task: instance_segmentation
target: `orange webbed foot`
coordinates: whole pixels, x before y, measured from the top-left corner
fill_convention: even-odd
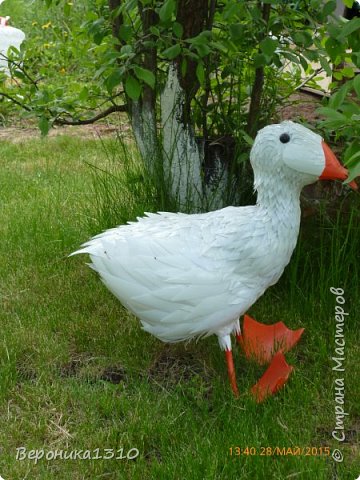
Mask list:
[[[267,398],[275,393],[284,386],[293,370],[293,367],[287,364],[283,353],[277,352],[273,357],[270,365],[258,382],[251,388],[251,392],[258,403],[263,402]]]
[[[243,325],[242,334],[236,335],[237,339],[243,350],[247,358],[255,360],[260,364],[266,364],[270,362],[276,352],[286,353],[298,342],[304,330],[303,328],[296,330],[288,329],[283,322],[278,322],[272,325],[266,325],[258,322],[249,316],[245,314]]]

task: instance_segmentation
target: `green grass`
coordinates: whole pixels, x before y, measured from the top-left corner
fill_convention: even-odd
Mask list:
[[[106,170],[109,159],[99,141],[62,137],[14,144],[2,142],[0,162],[0,293],[1,297],[0,378],[0,474],[6,479],[185,479],[248,479],[355,480],[360,473],[359,448],[360,413],[358,307],[358,266],[351,272],[345,260],[355,262],[359,235],[355,220],[351,225],[351,238],[340,260],[330,247],[341,249],[336,242],[346,238],[346,227],[325,225],[314,238],[314,253],[303,239],[282,281],[266,293],[250,312],[257,320],[272,323],[282,319],[290,328],[307,327],[302,340],[286,358],[296,369],[286,387],[264,404],[256,405],[247,392],[263,370],[248,363],[235,347],[235,359],[241,398],[235,401],[228,387],[225,363],[214,336],[203,341],[167,346],[142,331],[137,320],[126,312],[88,268],[84,257],[68,258],[68,254],[94,233],[99,207],[97,195],[93,188],[93,173],[86,161]],[[327,282],[338,281],[337,287],[344,286],[349,316],[346,325],[346,411],[351,415],[345,420],[347,442],[340,446],[345,458],[344,464],[337,464],[329,457],[291,456],[229,456],[229,447],[274,447],[339,446],[330,436],[335,424],[332,360],[334,353],[334,297],[329,291]],[[16,449],[23,446],[28,449],[67,450],[138,448],[140,453],[136,460],[64,460],[16,461]],[[126,198],[132,188],[125,188],[125,202],[129,203],[129,217],[134,216],[134,200]],[[114,148],[110,140],[104,140],[108,150]]]

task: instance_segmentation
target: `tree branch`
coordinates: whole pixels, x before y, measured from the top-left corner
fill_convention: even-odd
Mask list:
[[[54,122],[55,125],[68,125],[72,126],[81,125],[87,125],[92,124],[99,120],[104,118],[113,113],[118,112],[127,112],[128,110],[127,105],[112,105],[112,106],[96,115],[88,119],[69,120],[61,118],[57,118]]]
[[[2,53],[0,53],[0,58],[5,60],[9,63],[10,63],[19,69],[23,74],[30,82],[32,84],[33,84],[36,89],[38,89],[38,87],[37,85],[41,79],[35,80],[28,74],[26,70],[21,63],[19,63],[9,58],[5,55]]]
[[[0,92],[0,96],[1,96],[8,99],[15,104],[19,106],[23,109],[29,112],[33,110],[32,109],[26,105],[20,102],[10,95],[3,92]]]
[[[127,112],[129,107],[125,104],[119,105],[114,104],[105,110],[99,113],[93,117],[86,119],[71,120],[60,118],[55,119],[54,124],[57,125],[85,125],[92,124],[99,120],[104,118],[113,113],[118,112]],[[9,99],[13,103],[28,112],[34,111],[33,109],[26,105],[22,103],[10,95],[4,92],[0,92],[0,96]]]

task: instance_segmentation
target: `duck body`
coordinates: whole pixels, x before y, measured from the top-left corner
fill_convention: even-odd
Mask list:
[[[259,205],[244,207],[228,207],[210,213],[189,215],[168,213],[150,214],[133,223],[109,230],[91,240],[81,252],[90,254],[93,269],[97,271],[105,284],[120,301],[140,319],[145,330],[166,342],[182,341],[193,337],[214,334],[218,335],[220,344],[224,349],[228,346],[230,332],[239,332],[239,318],[264,292],[271,285],[277,282],[289,260],[296,244],[300,221],[300,213],[294,209],[286,227],[281,221],[287,213],[277,210],[270,212]]]
[[[239,317],[244,314],[269,287],[277,282],[289,262],[298,238],[300,222],[300,193],[303,187],[320,179],[346,179],[347,173],[320,136],[300,125],[288,121],[266,127],[258,133],[251,151],[250,158],[254,173],[254,187],[257,192],[257,204],[244,207],[227,207],[216,211],[200,214],[189,214],[161,212],[140,218],[133,222],[106,231],[93,238],[73,254],[86,253],[90,255],[92,268],[98,273],[104,283],[122,303],[140,319],[143,329],[165,342],[175,342],[214,334],[218,336],[220,347],[225,350],[230,382],[236,396],[238,393],[231,351],[231,333],[235,334],[241,346],[246,344],[240,333]],[[272,346],[285,339],[287,343],[281,353],[292,347],[301,336],[303,328],[293,333],[280,322],[270,327],[247,322],[259,334],[255,341],[263,346],[270,362],[274,351]],[[264,380],[260,381],[261,399],[270,391],[274,392],[285,382],[291,370],[283,358],[274,356]]]

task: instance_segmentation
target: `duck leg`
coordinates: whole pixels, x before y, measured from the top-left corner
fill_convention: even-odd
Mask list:
[[[298,342],[304,330],[303,328],[296,330],[289,330],[283,322],[278,322],[272,325],[266,325],[258,322],[249,316],[245,314],[243,325],[242,334],[238,333],[236,335],[237,340],[244,352],[246,357],[254,360],[260,364],[266,364],[270,363],[273,357],[276,352],[286,353]]]
[[[225,332],[220,332],[223,334],[218,334],[219,345],[222,350],[225,350],[225,356],[230,384],[232,390],[235,396],[235,397],[239,397],[239,393],[236,380],[236,375],[234,365],[232,352],[231,339],[230,335],[227,331]]]
[[[235,396],[236,397],[240,396],[239,395],[238,387],[237,386],[236,377],[233,359],[232,350],[230,349],[226,349],[225,351],[225,355],[227,366],[230,385]]]

